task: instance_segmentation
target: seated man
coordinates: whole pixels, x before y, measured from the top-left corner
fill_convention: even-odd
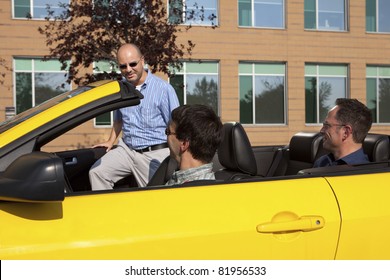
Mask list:
[[[372,118],[370,110],[363,104],[356,99],[340,98],[336,100],[336,106],[329,111],[320,132],[323,136],[323,148],[331,152],[330,153],[321,157],[314,163],[313,167],[320,167],[336,165],[348,164],[348,165],[365,163],[369,162],[368,156],[363,151],[362,144],[372,124]]]
[[[220,119],[210,106],[196,104],[198,105],[184,105],[177,108],[172,111],[171,120],[166,130],[167,139],[170,152],[170,156],[178,162],[179,170],[174,172],[171,178],[165,185],[181,184],[187,182],[197,180],[215,180],[215,176],[212,170],[213,165],[212,160],[221,141],[222,135],[222,124]]]

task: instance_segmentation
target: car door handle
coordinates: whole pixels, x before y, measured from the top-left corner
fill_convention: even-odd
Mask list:
[[[78,163],[77,159],[76,157],[72,157],[70,158],[65,158],[65,165],[74,165]]]
[[[270,222],[257,225],[257,231],[260,233],[276,233],[296,231],[309,231],[316,230],[320,229],[324,227],[325,221],[323,217],[319,216],[303,216],[296,220],[280,222]]]

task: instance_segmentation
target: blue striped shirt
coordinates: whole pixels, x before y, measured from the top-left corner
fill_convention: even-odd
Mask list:
[[[148,71],[147,77],[140,90],[144,97],[139,105],[119,109],[114,112],[114,121],[121,120],[123,121],[122,130],[122,139],[131,149],[142,149],[151,146],[167,142],[167,137],[165,134],[165,130],[171,117],[171,111],[180,105],[175,91],[170,84],[149,72]]]

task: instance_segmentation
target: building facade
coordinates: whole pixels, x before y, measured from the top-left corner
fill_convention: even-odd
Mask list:
[[[192,24],[192,29],[178,34],[180,42],[193,41],[196,45],[190,61],[184,61],[183,67],[170,81],[172,85],[184,84],[185,88],[177,87],[180,103],[194,103],[203,102],[212,105],[224,122],[237,121],[243,124],[253,145],[287,144],[292,135],[300,131],[319,131],[327,112],[334,104],[336,98],[341,97],[357,98],[373,111],[374,121],[371,131],[377,133],[390,133],[390,17],[390,2],[383,0],[304,0],[297,1],[279,0],[180,0],[166,0],[167,9],[174,7],[188,11],[196,3],[204,8],[206,15],[213,15],[214,20],[198,22],[186,19],[185,15],[179,19],[183,24]],[[4,82],[0,87],[0,121],[5,120],[7,108],[16,108],[17,112],[39,103],[58,93],[47,81],[60,83],[64,76],[55,60],[44,63],[39,59],[48,53],[45,38],[37,32],[38,27],[43,25],[44,1],[53,4],[53,0],[0,0],[0,56],[13,71],[6,71],[0,68],[0,73],[5,72]],[[67,137],[52,145],[54,150],[86,147],[107,139],[111,128],[110,116],[109,118],[95,119],[71,131]],[[24,15],[29,10],[33,19],[27,21]]]

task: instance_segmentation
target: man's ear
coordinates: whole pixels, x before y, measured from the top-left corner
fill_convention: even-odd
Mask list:
[[[344,131],[343,140],[347,139],[348,137],[352,137],[352,127],[349,125],[345,125],[344,127]]]
[[[182,153],[186,151],[187,149],[188,151],[189,145],[189,140],[182,140],[180,146],[180,150]]]

